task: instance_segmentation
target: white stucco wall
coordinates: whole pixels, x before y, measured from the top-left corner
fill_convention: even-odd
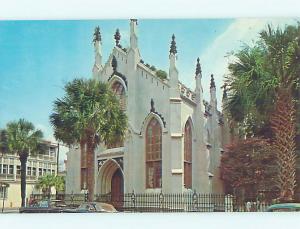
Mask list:
[[[137,39],[135,34],[131,34],[131,45],[126,52],[115,46],[107,61],[101,68],[98,73],[93,72],[96,79],[112,84],[116,80],[120,81],[126,88],[126,111],[129,121],[129,128],[124,147],[113,154],[111,150],[106,150],[105,147],[99,147],[96,151],[96,165],[98,160],[103,160],[112,159],[116,157],[123,157],[124,189],[125,192],[160,192],[160,189],[156,190],[146,189],[145,160],[145,129],[152,116],[155,117],[161,123],[162,133],[162,191],[168,193],[181,192],[186,191],[183,182],[184,128],[186,121],[190,118],[193,125],[193,169],[192,173],[193,187],[196,191],[205,193],[213,191],[216,186],[213,182],[219,182],[214,176],[210,183],[208,178],[209,172],[217,174],[220,153],[221,141],[220,137],[221,133],[221,129],[218,123],[216,111],[212,111],[212,115],[204,117],[204,106],[202,100],[202,86],[195,95],[199,97],[192,101],[191,98],[184,97],[179,89],[178,72],[176,68],[175,58],[170,60],[172,62],[169,73],[170,80],[163,81],[157,78],[154,73],[150,69],[140,62],[140,54],[136,43]],[[68,153],[67,176],[67,192],[77,192],[80,185],[80,157],[79,153]],[[99,192],[101,184],[100,174],[102,172],[95,169],[95,190]],[[118,74],[114,74],[111,64],[113,56],[116,58]],[[207,148],[207,128],[214,142],[210,148]],[[150,104],[152,98],[154,102],[155,113],[150,112],[151,105]],[[118,75],[121,74],[127,79],[124,82]],[[164,126],[162,121],[166,121]]]

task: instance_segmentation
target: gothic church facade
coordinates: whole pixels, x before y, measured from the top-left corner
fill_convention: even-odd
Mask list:
[[[106,63],[102,62],[101,43],[101,38],[99,30],[95,32],[94,42],[95,60],[93,71],[93,78],[108,83],[120,100],[120,105],[128,117],[128,131],[124,142],[110,145],[102,145],[97,148],[95,155],[95,179],[94,194],[105,194],[110,193],[114,195],[131,192],[144,193],[162,192],[167,193],[179,193],[193,191],[204,193],[223,193],[223,187],[219,173],[220,157],[222,153],[222,148],[228,136],[223,114],[217,110],[216,88],[212,74],[211,79],[211,84],[203,87],[201,83],[202,75],[199,57],[197,61],[194,79],[196,86],[194,90],[189,89],[179,81],[179,74],[176,64],[177,49],[174,34],[172,38],[169,54],[169,71],[165,80],[157,76],[156,72],[142,61],[138,45],[137,26],[137,20],[133,19],[130,22],[130,45],[126,50],[119,44],[120,36],[118,29],[115,35],[116,43]],[[66,193],[80,193],[85,186],[81,178],[80,150],[75,147],[69,150],[67,164]],[[203,101],[203,88],[210,91],[210,101]]]

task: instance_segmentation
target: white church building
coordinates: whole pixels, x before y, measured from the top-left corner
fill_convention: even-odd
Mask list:
[[[175,38],[173,34],[169,54],[169,68],[167,76],[164,80],[157,76],[156,71],[152,69],[142,61],[138,45],[137,20],[130,19],[130,46],[125,49],[119,44],[120,36],[118,29],[115,35],[116,44],[105,64],[102,59],[100,30],[96,28],[94,36],[95,60],[93,68],[93,78],[108,83],[119,98],[121,105],[128,117],[128,129],[125,141],[108,146],[102,145],[95,151],[95,179],[94,194],[108,194],[117,195],[134,191],[136,193],[151,193],[155,192],[172,193],[180,193],[194,191],[201,193],[223,193],[223,186],[219,173],[220,157],[222,153],[222,147],[227,140],[228,136],[227,126],[222,113],[217,110],[216,89],[214,78],[211,74],[211,85],[201,85],[202,74],[199,57],[196,64],[194,79],[196,86],[193,90],[188,88],[179,81],[179,72],[176,66],[177,52]],[[70,148],[67,159],[66,193],[81,193],[85,186],[81,178],[81,159],[79,147]],[[203,101],[203,90],[210,90],[210,101]]]

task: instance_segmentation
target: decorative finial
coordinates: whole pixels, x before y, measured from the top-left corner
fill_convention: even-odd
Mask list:
[[[223,99],[226,99],[227,97],[227,85],[225,82],[224,85],[220,88],[222,89],[223,87]]]
[[[115,56],[113,56],[112,59],[112,63],[111,63],[114,73],[117,69],[117,61]]]
[[[195,71],[196,76],[200,74],[201,73],[201,69],[200,60],[198,56],[197,60],[196,69],[196,73]]]
[[[170,50],[170,54],[171,53],[175,55],[177,52],[176,44],[175,40],[175,36],[173,33],[172,38]]]
[[[211,74],[211,81],[210,88],[215,88],[216,87],[213,74]]]
[[[151,101],[151,107],[150,112],[155,112],[154,104],[154,100],[152,98]]]
[[[96,28],[95,26],[95,31],[93,37],[94,35],[93,42],[94,43],[97,41],[101,42],[101,39],[100,28],[98,25]]]
[[[130,19],[131,21],[136,23],[137,25],[137,19]]]
[[[121,37],[119,30],[118,28],[115,33],[114,37],[116,44],[117,47],[120,47],[120,43],[119,45]]]

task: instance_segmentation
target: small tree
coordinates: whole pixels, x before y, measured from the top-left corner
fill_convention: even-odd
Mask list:
[[[168,79],[167,78],[167,73],[165,71],[161,70],[157,70],[156,72],[156,76],[162,80]]]
[[[53,187],[58,191],[63,191],[65,186],[65,182],[63,177],[61,176],[57,176],[49,174],[41,177],[39,177],[39,179],[37,185],[36,183],[36,188],[39,189],[41,189],[44,195],[50,196],[51,194],[51,188]]]
[[[221,177],[225,184],[225,192],[234,194],[238,192],[246,198],[250,198],[257,197],[260,191],[272,191],[276,186],[276,180],[275,178],[277,174],[276,161],[276,157],[269,142],[260,138],[248,138],[250,139],[241,140],[226,146],[226,149],[221,158],[221,163],[220,167],[221,171]]]
[[[42,132],[40,130],[36,130],[33,124],[21,118],[20,120],[8,123],[6,128],[7,134],[7,139],[8,151],[12,153],[16,153],[19,157],[21,164],[21,189],[22,207],[26,206],[25,205],[26,191],[26,167],[28,156],[35,153],[39,150],[39,146],[43,136]]]

